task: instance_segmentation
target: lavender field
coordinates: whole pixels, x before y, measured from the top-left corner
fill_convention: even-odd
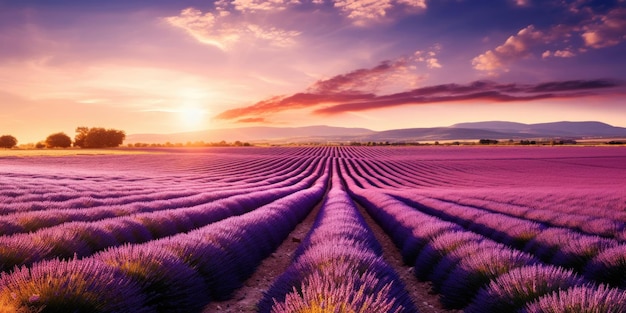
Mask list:
[[[146,150],[142,154],[0,157],[0,312],[210,312],[209,305],[229,301],[237,290],[256,283],[248,278],[284,243],[295,239],[291,233],[306,217],[314,220],[291,254],[290,264],[269,278],[272,282],[250,311],[267,312],[419,312],[422,300],[407,291],[414,285],[429,286],[444,311],[487,312],[626,312],[626,149],[619,147],[246,147],[232,148]],[[413,280],[404,281],[386,259],[387,252],[373,234],[377,227],[393,242]]]

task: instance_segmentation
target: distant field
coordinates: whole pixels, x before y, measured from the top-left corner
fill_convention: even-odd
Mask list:
[[[525,308],[528,312],[563,311],[568,308],[587,308],[595,312],[625,312],[626,303],[626,147],[480,147],[432,146],[426,147],[260,147],[133,150],[0,150],[0,281],[0,312],[76,311],[81,312],[210,312],[220,308],[225,312],[356,312],[367,307],[367,312],[514,312]],[[240,295],[242,290],[253,290],[256,298]],[[288,256],[284,266],[273,263],[281,256]],[[401,266],[389,261],[395,252]],[[305,226],[302,237],[293,230]],[[381,236],[394,244],[381,245]]]
[[[69,148],[67,149],[0,149],[0,158],[14,156],[20,157],[35,156],[60,156],[83,155],[108,155],[131,154],[146,153],[146,151],[129,149],[82,149],[78,148],[74,149]]]

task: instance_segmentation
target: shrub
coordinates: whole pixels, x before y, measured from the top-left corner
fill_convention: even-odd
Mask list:
[[[0,148],[5,148],[10,149],[16,146],[18,142],[16,138],[10,135],[3,135],[1,136],[0,137]]]
[[[67,148],[71,146],[72,142],[71,138],[63,132],[59,132],[59,133],[52,134],[47,137],[45,141],[45,144],[47,148],[57,148],[55,147],[63,148]]]
[[[125,246],[105,251],[94,257],[99,260],[116,268],[128,277],[137,282],[146,297],[146,304],[159,312],[193,312],[198,311],[209,302],[204,282],[195,270],[185,264],[182,260],[166,250],[156,245],[147,244],[140,246]]]
[[[34,264],[32,268],[22,267],[11,273],[3,275],[0,279],[0,307],[9,312],[147,312],[143,296],[138,286],[114,268],[96,260],[74,260],[69,261],[51,260]]]
[[[462,259],[456,268],[449,274],[447,280],[442,284],[441,291],[443,297],[441,301],[446,307],[459,309],[469,304],[472,299],[478,290],[489,283],[489,281],[515,268],[538,263],[534,257],[522,252],[505,248],[495,248],[483,250]]]
[[[604,283],[608,283],[612,286],[626,289],[626,245],[620,245],[603,251],[590,261],[587,265],[584,272],[585,276],[589,279]]]
[[[7,271],[13,269],[15,266],[28,265],[40,260],[51,253],[52,247],[46,244],[36,243],[31,240],[28,240],[26,236],[21,236],[4,237],[0,237],[0,271]]]
[[[561,289],[567,289],[574,286],[582,285],[586,282],[582,278],[571,271],[559,267],[542,265],[533,265],[514,269],[509,272],[498,277],[490,282],[487,286],[480,290],[469,306],[464,309],[465,313],[483,313],[516,312],[521,309],[528,303],[532,302],[542,296]]]
[[[606,249],[616,245],[616,241],[595,236],[585,236],[576,241],[568,242],[561,246],[559,250],[554,255],[551,263],[565,267],[572,268],[577,271],[581,272],[587,263],[587,262]]]
[[[433,239],[429,244],[424,247],[416,259],[414,269],[416,277],[423,281],[427,280],[435,265],[439,263],[447,254],[463,245],[465,245],[471,242],[479,242],[484,238],[472,232],[460,231],[451,232],[445,233]]]
[[[543,296],[536,301],[527,305],[522,312],[527,313],[619,313],[626,312],[626,294],[623,290],[617,289],[611,289],[603,285],[597,287],[593,286],[578,286],[563,290],[559,290],[549,295]]]

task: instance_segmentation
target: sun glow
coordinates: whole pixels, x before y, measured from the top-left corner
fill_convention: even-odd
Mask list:
[[[179,119],[182,125],[185,130],[196,130],[206,128],[206,117],[208,114],[207,110],[201,107],[197,106],[193,106],[189,105],[184,107],[177,111]]]
[[[181,126],[180,128],[187,131],[206,129],[209,113],[209,111],[206,104],[208,100],[214,96],[212,93],[204,89],[198,88],[186,88],[178,91],[178,96],[181,101],[180,106],[174,110],[178,117],[179,122]]]

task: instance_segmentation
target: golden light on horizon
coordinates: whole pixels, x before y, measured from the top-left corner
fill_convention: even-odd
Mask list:
[[[180,124],[179,128],[186,131],[193,130],[199,130],[208,128],[207,123],[207,117],[210,111],[207,107],[209,100],[215,98],[215,95],[209,90],[202,88],[183,88],[178,91],[178,97],[180,98],[181,102],[180,106],[173,111],[178,115],[178,121]]]

